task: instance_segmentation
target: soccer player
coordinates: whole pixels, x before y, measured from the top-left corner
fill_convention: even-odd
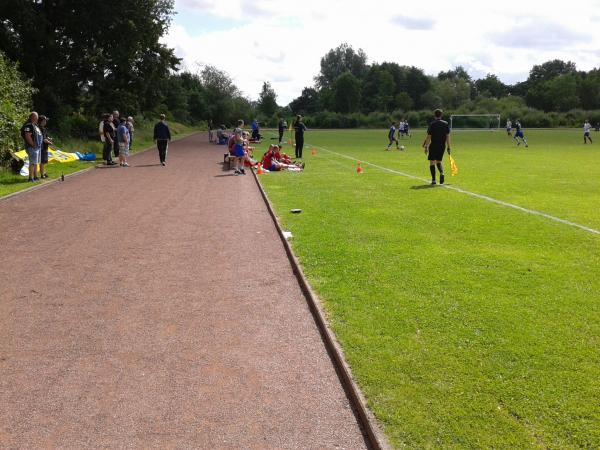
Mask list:
[[[524,143],[526,148],[527,146],[528,148],[528,144],[526,139],[525,139],[521,124],[519,120],[517,119],[515,123],[515,134],[512,138],[517,142],[517,146],[521,145],[520,144],[519,137]]]
[[[405,134],[409,137],[411,137],[410,132],[410,128],[409,124],[407,120],[404,121],[404,126]]]
[[[591,145],[592,141],[592,140],[590,136],[590,130],[592,126],[591,125],[589,122],[589,120],[586,120],[583,127],[584,135],[584,144],[587,144],[587,140],[591,141],[590,142]]]
[[[506,126],[507,135],[510,136],[512,136],[512,123],[510,119],[507,119]]]
[[[389,143],[385,151],[389,151],[391,145],[395,142],[396,144],[396,148],[399,149],[399,145],[398,141],[395,136],[396,132],[396,130],[394,122],[393,121],[389,130],[388,135]]]
[[[399,123],[398,124],[398,140],[399,140],[404,136],[405,132],[405,126],[404,119],[401,119]]]
[[[448,122],[442,120],[443,111],[437,108],[434,112],[435,120],[429,126],[427,132],[427,136],[423,145],[425,152],[428,156],[430,171],[432,178],[431,184],[436,185],[436,166],[440,174],[439,178],[440,184],[444,184],[444,172],[442,162],[444,152],[446,148],[450,156],[451,150],[450,128]]]

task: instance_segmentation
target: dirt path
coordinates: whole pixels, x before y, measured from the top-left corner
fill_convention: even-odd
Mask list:
[[[251,175],[233,177],[221,167],[223,148],[207,144],[205,136],[197,135],[171,144],[166,168],[159,166],[156,150],[133,156],[131,168],[103,168],[0,203],[0,447],[24,448],[295,448],[365,448],[363,437],[294,276],[267,210]]]

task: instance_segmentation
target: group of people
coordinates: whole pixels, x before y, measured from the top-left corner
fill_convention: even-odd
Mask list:
[[[514,127],[509,117],[506,123],[506,129],[508,137],[512,136],[516,142],[518,147],[523,142],[527,148],[528,144],[524,136],[524,131],[519,119],[515,120]],[[513,137],[512,134],[513,126],[516,132]]]
[[[260,164],[264,170],[272,171],[289,170],[299,171],[304,169],[304,163],[295,162],[286,154],[282,152],[282,144],[276,145],[272,143],[262,157],[260,161],[253,159],[253,153],[254,149],[250,145],[254,140],[248,131],[243,130],[244,122],[241,118],[228,140],[229,157],[233,163],[234,175],[246,175],[245,167],[256,167]],[[303,132],[306,128],[301,128],[301,132],[303,138]],[[303,145],[303,139],[300,139],[300,145]],[[298,150],[298,139],[295,146]],[[302,123],[300,117],[299,123]]]
[[[410,127],[408,121],[403,118],[396,125],[396,121],[392,121],[391,125],[388,132],[388,138],[389,142],[386,150],[389,150],[392,144],[396,143],[396,149],[403,150],[404,146],[401,147],[399,143],[400,139],[406,136],[411,138],[410,131]],[[397,138],[395,137],[397,132]]]
[[[120,115],[119,111],[115,110],[112,114],[107,113],[103,114],[98,130],[100,139],[103,143],[103,154],[102,158],[107,166],[118,164],[113,161],[113,154],[119,161],[120,167],[129,167],[128,160],[129,154],[132,147],[134,132],[135,131],[133,118],[131,116],[127,117]]]
[[[128,158],[132,147],[134,135],[134,121],[132,117],[121,116],[116,109],[112,114],[103,114],[103,120],[100,122],[98,130],[100,139],[103,143],[103,154],[102,158],[109,167],[117,164],[113,159],[113,155],[117,158],[121,167],[129,167]],[[168,146],[171,136],[165,115],[161,113],[159,122],[155,125],[154,130],[153,138],[157,145],[160,164],[165,167]]]
[[[39,115],[34,111],[29,114],[28,119],[21,128],[21,134],[29,160],[28,177],[28,182],[36,182],[49,177],[45,170],[45,166],[48,162],[48,148],[52,144],[52,140],[48,135],[47,125],[50,118],[43,115]]]

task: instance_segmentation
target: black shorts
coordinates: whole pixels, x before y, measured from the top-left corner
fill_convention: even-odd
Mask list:
[[[439,149],[430,147],[429,149],[428,156],[428,160],[432,161],[433,160],[438,161],[442,161],[443,159],[445,149],[443,148]]]
[[[48,147],[43,145],[41,149],[40,158],[40,163],[43,164],[47,164],[48,162]]]

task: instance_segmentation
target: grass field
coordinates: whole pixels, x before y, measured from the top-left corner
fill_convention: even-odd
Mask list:
[[[8,169],[0,168],[0,197],[31,187],[32,185],[27,182],[27,178],[13,172]],[[70,139],[71,140],[55,140],[56,147],[67,152],[74,152],[78,151],[82,153],[91,152],[97,153],[97,157],[102,157],[102,145],[100,141],[86,141]],[[68,163],[52,163],[47,165],[48,180],[42,183],[58,178],[62,173],[66,175],[95,166],[98,162],[75,161]],[[132,154],[153,146],[153,124],[148,122],[141,126],[137,127],[134,136],[134,142]],[[176,123],[169,123],[170,128],[174,139],[179,139],[199,130],[195,128]]]
[[[260,178],[285,229],[293,232],[292,244],[311,283],[319,295],[356,378],[394,447],[405,448],[600,448],[600,235],[591,231],[600,229],[600,167],[595,160],[600,151],[600,134],[593,145],[583,145],[581,130],[525,130],[530,147],[518,147],[502,132],[455,132],[452,151],[461,172],[452,178],[445,160],[447,184],[578,224],[593,230],[589,231],[441,187],[428,187],[429,169],[421,147],[425,132],[416,129],[411,140],[405,140],[406,152],[385,152],[387,131],[308,131],[304,173],[268,173]],[[357,175],[355,159],[361,159],[364,173]],[[289,214],[290,208],[302,208],[302,214]],[[381,168],[422,178],[410,178]]]

